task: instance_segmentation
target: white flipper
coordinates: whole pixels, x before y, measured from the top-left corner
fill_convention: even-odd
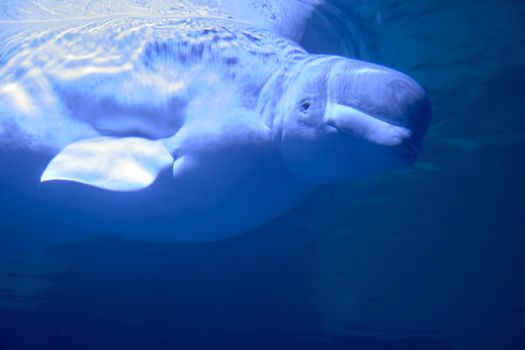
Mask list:
[[[134,137],[127,138],[100,138],[81,141],[71,144],[61,151],[48,165],[41,178],[41,182],[56,180],[63,180],[77,182],[108,190],[119,191],[133,191],[145,188],[152,184],[162,170],[172,165],[174,159],[161,141],[155,141]]]

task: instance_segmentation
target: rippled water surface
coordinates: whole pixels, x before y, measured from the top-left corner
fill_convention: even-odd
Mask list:
[[[525,71],[525,35],[522,30],[525,8],[523,1],[468,0],[462,1],[332,0],[316,8],[299,43],[308,52],[346,55],[392,67],[413,77],[427,90],[433,105],[433,120],[417,164],[411,169],[388,172],[355,182],[321,188],[290,213],[247,233],[226,240],[196,244],[161,244],[113,239],[112,234],[137,230],[165,230],[168,223],[155,217],[159,208],[149,207],[131,221],[126,216],[136,212],[126,197],[94,203],[100,197],[85,189],[82,203],[67,198],[67,191],[55,193],[37,182],[53,150],[93,132],[63,121],[63,106],[56,105],[38,78],[38,70],[55,71],[54,80],[67,81],[81,67],[115,75],[114,86],[135,83],[136,96],[117,91],[119,106],[143,107],[154,100],[157,106],[177,106],[178,101],[165,98],[176,86],[167,72],[159,70],[155,83],[125,69],[130,60],[141,60],[142,64],[167,66],[162,47],[149,46],[152,26],[170,31],[183,25],[196,26],[187,18],[218,17],[276,31],[282,30],[279,2],[167,1],[34,1],[0,2],[0,98],[11,98],[0,115],[0,349],[421,349],[525,349],[525,272],[524,237],[525,120],[523,114]],[[184,76],[184,65],[170,66],[172,74],[183,75],[187,93],[201,96],[201,86],[217,92],[212,80],[198,80],[207,69],[204,63],[199,74]],[[30,120],[22,107],[35,98],[48,103],[44,114]],[[228,44],[217,57],[203,46],[199,54],[227,65],[243,58],[228,54]],[[83,37],[121,35],[123,47],[104,46],[105,39],[92,46]],[[190,38],[193,45],[176,49],[181,56],[206,39],[201,33]],[[97,81],[85,81],[90,93],[102,101],[108,92],[97,90]],[[256,30],[233,41],[236,45],[252,46]],[[112,213],[111,218],[98,218],[96,205]],[[158,194],[145,192],[140,197],[146,203]],[[263,61],[254,79],[266,77]],[[106,120],[98,120],[98,130],[107,130]],[[265,38],[278,46],[282,36]],[[165,130],[176,130],[179,125],[166,123]],[[264,60],[281,59],[266,52]],[[162,124],[162,113],[150,112]],[[219,103],[239,104],[223,97]],[[130,26],[129,17],[141,24]],[[89,118],[76,109],[78,118]]]

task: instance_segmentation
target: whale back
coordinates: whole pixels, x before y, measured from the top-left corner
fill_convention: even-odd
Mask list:
[[[62,0],[19,0],[15,2],[8,0],[1,0],[0,5],[0,21],[17,21],[60,20],[66,18],[88,18],[114,16],[142,16],[190,18],[196,17],[219,18],[226,18],[244,22],[252,25],[272,31],[291,40],[298,41],[302,37],[308,20],[316,8],[322,4],[324,0],[250,0],[238,1],[216,0],[126,0],[115,1],[97,0],[82,1]]]

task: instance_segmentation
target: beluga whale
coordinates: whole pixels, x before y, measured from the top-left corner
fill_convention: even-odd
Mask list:
[[[120,196],[130,192],[155,191],[163,195],[162,212],[170,221],[169,230],[137,229],[111,233],[124,238],[157,241],[197,242],[221,239],[247,231],[288,211],[322,185],[350,181],[382,171],[409,166],[415,162],[431,119],[431,105],[423,88],[407,75],[386,67],[347,57],[307,52],[299,43],[310,18],[322,4],[322,0],[240,1],[124,1],[107,3],[103,1],[79,1],[72,3],[54,0],[40,1],[36,11],[31,1],[25,0],[16,4],[1,3],[0,68],[0,134],[4,146],[25,148],[49,158],[40,176],[43,187],[67,182]],[[141,197],[141,206],[150,207],[155,198]]]

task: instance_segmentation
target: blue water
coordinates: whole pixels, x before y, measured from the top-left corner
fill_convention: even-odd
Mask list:
[[[467,0],[356,1],[333,1],[319,9],[311,20],[303,46],[314,53],[339,53],[365,59],[403,71],[416,79],[427,91],[433,104],[433,120],[417,164],[411,169],[392,171],[347,184],[326,186],[318,190],[297,208],[271,222],[239,236],[210,243],[184,244],[129,241],[111,237],[127,230],[166,230],[169,223],[155,218],[158,208],[146,208],[142,214],[132,203],[151,200],[157,194],[148,192],[117,196],[70,185],[41,186],[38,180],[50,157],[30,151],[3,147],[0,159],[0,349],[384,349],[517,350],[525,348],[525,244],[523,211],[525,194],[525,121],[523,114],[525,71],[525,35],[522,30],[525,8],[523,1]],[[101,218],[99,210],[88,210],[98,203],[113,216]],[[69,198],[72,189],[84,202]]]

